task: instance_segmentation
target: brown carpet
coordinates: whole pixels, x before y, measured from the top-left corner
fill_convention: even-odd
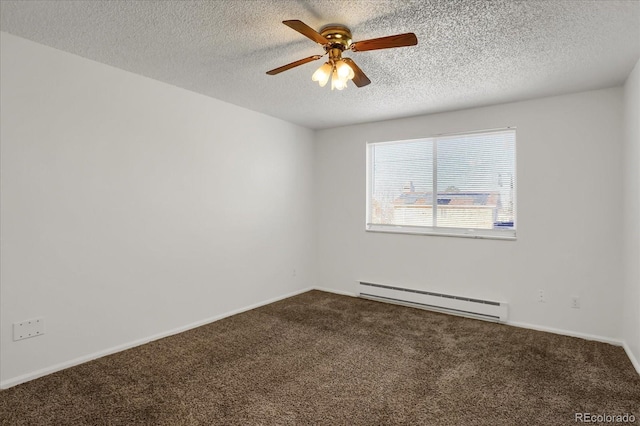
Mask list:
[[[0,419],[2,425],[130,425],[134,424],[269,425],[382,425],[386,424],[475,425],[574,424],[574,413],[620,415],[629,413],[640,423],[640,379],[622,348],[595,342],[326,293],[313,291],[53,374],[0,392]]]

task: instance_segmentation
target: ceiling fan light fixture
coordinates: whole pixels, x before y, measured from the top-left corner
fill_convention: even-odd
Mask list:
[[[312,77],[312,81],[317,81],[322,88],[328,83],[330,77],[332,81],[331,90],[343,90],[347,84],[351,79],[358,88],[364,87],[372,82],[351,58],[342,58],[342,54],[347,50],[355,52],[367,51],[417,45],[418,41],[415,33],[407,33],[353,42],[351,32],[348,27],[340,24],[328,24],[321,28],[320,33],[299,20],[287,20],[282,23],[320,45],[324,48],[325,55],[314,55],[265,72],[269,75],[276,75],[282,72],[321,58],[328,54],[328,61],[315,71]]]

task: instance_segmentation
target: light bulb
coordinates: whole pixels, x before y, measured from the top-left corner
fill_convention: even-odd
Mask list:
[[[331,69],[332,69],[331,65],[327,62],[317,69],[312,76],[312,81],[318,81],[322,88],[326,83],[331,73]]]
[[[343,60],[339,60],[336,66],[339,77],[345,80],[354,78],[354,72],[352,68],[345,62]]]

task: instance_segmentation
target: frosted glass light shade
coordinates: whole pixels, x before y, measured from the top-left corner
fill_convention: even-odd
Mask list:
[[[317,69],[312,76],[312,81],[317,81],[321,87],[324,87],[327,83],[332,72],[332,66],[327,62]]]
[[[336,89],[337,90],[342,90],[346,87],[347,79],[345,78],[341,78],[338,73],[337,69],[334,69],[333,73],[332,74],[332,90]]]
[[[336,67],[337,71],[339,77],[344,80],[353,79],[354,77],[354,72],[352,68],[345,62],[341,60],[336,63]]]

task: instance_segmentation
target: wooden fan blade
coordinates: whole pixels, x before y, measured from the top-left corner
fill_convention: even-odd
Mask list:
[[[353,70],[355,75],[353,79],[354,84],[358,87],[362,87],[367,85],[371,83],[369,79],[359,67],[355,63],[352,59],[348,58],[342,58],[342,60],[348,64]]]
[[[405,33],[396,35],[361,41],[352,43],[351,48],[354,51],[365,51],[382,49],[417,45],[417,36],[413,33]]]
[[[272,70],[266,72],[266,74],[271,75],[275,75],[282,72],[306,63],[322,58],[323,55],[314,55],[288,64]]]
[[[287,20],[282,23],[297,31],[312,40],[322,45],[328,44],[330,42],[326,38],[310,27],[306,24],[299,20]]]

